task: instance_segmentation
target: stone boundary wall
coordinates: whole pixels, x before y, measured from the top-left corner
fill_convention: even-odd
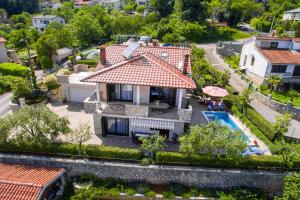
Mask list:
[[[274,110],[282,114],[286,113],[287,112],[291,113],[293,116],[293,118],[299,121],[300,119],[300,108],[295,107],[291,105],[284,104],[271,99],[271,98],[264,95],[259,92],[255,92],[251,94],[253,97],[261,102],[265,105]]]
[[[40,166],[57,167],[61,167],[65,168],[68,175],[72,176],[88,172],[88,173],[92,173],[102,178],[106,178],[110,177],[122,179],[126,181],[147,181],[148,183],[161,184],[166,184],[171,182],[175,182],[187,185],[188,186],[195,186],[203,188],[217,188],[228,189],[238,187],[246,187],[263,189],[263,190],[272,194],[282,191],[284,177],[288,174],[285,172],[277,171],[251,170],[230,169],[210,168],[193,167],[173,166],[159,165],[141,166],[137,164],[127,163],[122,163],[102,161],[77,160],[62,158],[18,155],[6,154],[0,154],[0,162],[15,163]]]
[[[219,41],[217,47],[217,52],[218,54],[224,56],[222,57],[234,56],[239,53],[241,53],[242,48],[243,44],[242,42],[223,42]]]

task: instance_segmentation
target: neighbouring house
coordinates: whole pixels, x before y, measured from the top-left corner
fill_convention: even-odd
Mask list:
[[[86,83],[96,84],[96,91],[87,99],[84,102],[85,111],[89,113],[93,113],[95,134],[98,134],[103,137],[110,135],[125,136],[129,137],[148,136],[152,133],[163,135],[168,139],[173,139],[184,132],[184,127],[191,122],[192,108],[186,95],[188,90],[192,90],[197,87],[191,77],[191,65],[190,54],[191,52],[189,48],[175,47],[141,46],[133,42],[130,46],[122,45],[112,45],[107,47],[100,46],[100,62],[96,71],[80,81]]]
[[[100,0],[74,0],[74,8],[79,8],[83,6],[92,6],[97,4],[97,2],[98,4]]]
[[[136,3],[140,6],[144,6],[149,7],[150,5],[150,0],[135,0]]]
[[[37,167],[35,166],[16,164],[11,164],[0,162],[0,199],[29,200],[33,200],[56,199],[54,198],[62,194],[63,190],[65,186],[65,169],[61,168]]]
[[[120,10],[122,9],[125,3],[125,1],[123,0],[101,0],[99,1],[100,5],[102,5],[104,7],[111,9]]]
[[[285,11],[284,15],[283,16],[283,20],[288,20],[295,21],[300,20],[300,8],[296,8],[298,9],[288,10],[290,11]]]
[[[65,24],[65,20],[61,17],[53,15],[38,15],[33,17],[32,18],[32,23],[33,27],[37,29],[38,31],[43,32],[50,23],[55,21],[61,23],[61,24]]]
[[[241,68],[245,69],[246,74],[255,84],[259,85],[263,83],[268,76],[274,75],[282,77],[284,86],[288,88],[293,85],[296,87],[300,87],[300,38],[272,37],[264,37],[258,36],[248,40],[244,42],[241,53],[240,58],[240,62],[239,64]]]
[[[65,48],[67,47],[56,50],[52,57],[53,64],[54,63],[59,64],[73,54],[73,49],[69,48]]]
[[[6,49],[5,42],[6,44],[6,39],[2,37],[0,37],[0,63],[7,62],[8,62],[7,50]]]

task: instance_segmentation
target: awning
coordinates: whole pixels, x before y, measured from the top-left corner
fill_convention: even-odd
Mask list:
[[[139,128],[152,128],[161,129],[170,130],[174,130],[174,122],[172,121],[159,120],[153,119],[134,118],[133,118],[131,121],[131,126]]]

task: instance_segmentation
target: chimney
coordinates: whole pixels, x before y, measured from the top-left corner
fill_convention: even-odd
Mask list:
[[[188,65],[189,61],[189,56],[187,53],[184,58],[183,69],[183,74],[187,74]]]
[[[102,45],[101,47],[100,45],[100,60],[102,64],[105,64],[106,62],[106,46]]]
[[[158,46],[158,40],[153,40],[152,44],[153,42],[153,46],[156,46],[154,47]]]

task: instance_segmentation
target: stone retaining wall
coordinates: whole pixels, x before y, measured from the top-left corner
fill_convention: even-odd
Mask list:
[[[274,110],[282,114],[288,112],[292,114],[294,119],[299,120],[300,120],[300,108],[294,107],[291,105],[284,104],[271,99],[270,97],[264,95],[259,92],[254,92],[252,95],[253,97],[261,102],[265,105]]]
[[[203,188],[217,188],[228,189],[236,187],[246,187],[263,189],[263,190],[271,194],[282,191],[283,185],[283,180],[287,173],[278,171],[275,172],[259,170],[216,169],[208,168],[171,166],[159,165],[141,166],[137,164],[82,160],[78,160],[58,158],[54,158],[31,156],[4,154],[0,154],[0,162],[17,163],[53,167],[62,167],[66,169],[68,175],[77,175],[88,172],[96,175],[102,178],[112,177],[122,179],[126,181],[146,181],[150,183],[161,184],[166,184],[170,182],[176,182],[184,184],[188,186],[195,186]]]

